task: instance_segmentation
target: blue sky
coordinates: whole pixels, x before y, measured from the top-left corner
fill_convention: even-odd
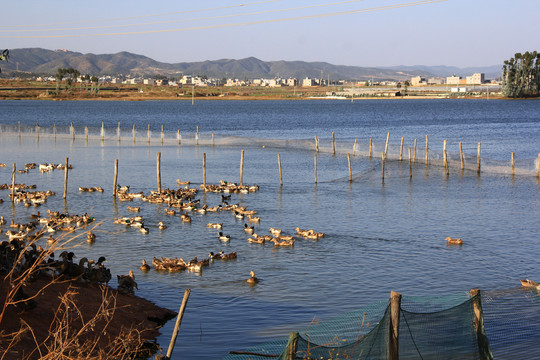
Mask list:
[[[159,61],[174,63],[222,59],[239,59],[253,56],[265,61],[280,60],[323,61],[339,65],[372,66],[414,65],[484,66],[500,64],[517,52],[540,50],[540,39],[537,22],[540,15],[540,0],[435,0],[431,1],[383,0],[340,1],[320,0],[203,0],[196,1],[160,0],[149,1],[101,0],[86,1],[28,0],[24,1],[3,1],[1,6],[0,49],[35,47],[50,49],[65,49],[85,53],[103,54],[127,51],[147,56]]]

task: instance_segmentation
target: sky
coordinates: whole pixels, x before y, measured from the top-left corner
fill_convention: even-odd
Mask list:
[[[540,0],[534,0],[323,0],[155,0],[151,1],[101,0],[83,1],[37,0],[7,1],[0,3],[0,49],[11,49],[35,47],[53,50],[62,49],[83,53],[110,54],[125,51],[149,57],[155,60],[170,63],[254,57],[264,61],[321,61],[339,65],[376,67],[404,65],[441,65],[463,67],[498,65],[518,52],[540,50],[540,39],[537,22],[540,15]]]

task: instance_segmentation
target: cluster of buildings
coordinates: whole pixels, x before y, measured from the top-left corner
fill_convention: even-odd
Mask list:
[[[428,78],[427,81],[425,77],[418,76],[411,78],[411,86],[434,85],[440,85],[444,84],[449,85],[480,85],[486,82],[484,73],[475,73],[470,76],[463,78],[459,76],[453,75],[449,77],[443,78]]]

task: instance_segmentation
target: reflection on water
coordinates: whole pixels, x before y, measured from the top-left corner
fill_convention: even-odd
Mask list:
[[[352,156],[353,182],[349,182],[346,152],[352,150],[352,144],[338,143],[338,154],[321,151],[318,157],[318,184],[314,183],[313,140],[308,130],[301,126],[301,112],[290,104],[254,104],[253,117],[260,108],[268,116],[274,113],[278,122],[288,114],[295,121],[282,123],[278,130],[266,119],[230,118],[227,112],[213,119],[214,103],[197,110],[208,128],[232,132],[223,140],[216,130],[215,147],[203,133],[198,146],[193,143],[193,133],[182,131],[182,145],[178,147],[175,130],[166,133],[164,145],[156,138],[150,146],[145,142],[147,121],[160,137],[154,117],[143,114],[162,108],[151,104],[120,104],[118,115],[111,113],[104,143],[99,137],[101,121],[91,114],[88,122],[90,139],[70,138],[68,125],[55,104],[39,103],[24,108],[23,123],[29,126],[41,111],[59,124],[55,141],[51,124],[40,118],[40,140],[25,130],[19,139],[16,125],[3,125],[0,141],[1,161],[9,165],[0,169],[0,183],[9,183],[13,161],[21,169],[25,163],[62,163],[67,156],[74,169],[69,174],[67,202],[62,199],[64,172],[16,174],[16,183],[36,184],[39,190],[49,189],[58,192],[40,208],[79,214],[87,212],[102,222],[94,245],[85,244],[76,250],[79,257],[97,258],[104,254],[113,274],[124,274],[134,268],[139,288],[138,294],[172,310],[178,310],[185,287],[192,290],[175,352],[187,358],[219,358],[231,350],[238,350],[306,325],[316,316],[323,319],[387,298],[392,289],[409,295],[442,295],[476,288],[499,289],[514,287],[518,278],[540,278],[534,251],[538,248],[539,191],[532,160],[527,175],[512,177],[509,172],[489,172],[489,158],[480,177],[473,166],[460,173],[459,164],[451,166],[449,176],[437,162],[436,140],[430,137],[433,159],[428,167],[417,159],[410,178],[408,162],[389,157],[382,183],[380,156],[368,158],[366,143],[378,131],[377,147],[383,148],[389,119],[379,125],[371,123],[367,132],[337,116],[336,122],[314,123],[321,135],[335,130],[345,138],[360,138],[356,156]],[[223,180],[239,182],[240,150],[245,149],[243,183],[260,185],[260,192],[245,194],[232,194],[231,201],[257,211],[263,221],[254,225],[258,234],[266,234],[271,226],[292,235],[297,226],[327,233],[321,240],[298,239],[292,249],[247,243],[243,220],[237,219],[229,212],[193,214],[190,225],[164,213],[167,204],[153,204],[136,200],[130,204],[112,198],[114,159],[119,159],[118,185],[130,185],[133,192],[156,190],[156,152],[161,152],[161,180],[164,188],[176,188],[176,179],[191,181],[196,188],[202,181],[202,155],[206,154],[208,184]],[[138,272],[141,260],[157,257],[205,258],[210,251],[238,251],[238,260],[213,263],[200,274],[185,272],[180,273]],[[144,235],[134,229],[112,224],[112,218],[129,215],[127,206],[138,206],[151,233]],[[412,126],[392,124],[395,137],[423,138],[425,132],[438,132],[438,122]],[[9,203],[6,192],[0,192],[4,217],[26,222],[35,209]],[[230,244],[219,241],[216,230],[205,227],[208,222],[223,222],[223,231],[231,236]],[[137,135],[143,139],[133,144],[128,120],[122,118],[125,112],[137,117]],[[538,121],[524,120],[511,131],[519,134],[535,127],[532,136],[538,135]],[[221,201],[220,194],[198,194],[201,203],[216,207]],[[496,136],[504,121],[484,124],[482,136]],[[189,128],[186,124],[175,123],[168,103],[163,104],[169,128]],[[68,111],[101,110],[91,103],[67,104]],[[232,137],[233,121],[244,123],[245,138]],[[263,281],[253,288],[244,283],[252,269]],[[77,186],[103,186],[105,193],[80,193]],[[464,238],[464,246],[447,246],[444,238],[448,236]],[[167,345],[174,323],[164,326],[161,346]],[[531,142],[515,144],[530,154],[538,151]],[[115,127],[118,121],[127,124],[119,144]],[[277,154],[281,155],[284,186],[279,185]],[[470,140],[478,136],[478,125],[462,135]],[[161,232],[156,226],[160,220],[169,227]],[[315,104],[324,120],[328,115],[319,104]],[[77,122],[73,118],[76,134],[84,134]],[[449,127],[472,127],[456,121]],[[390,152],[399,154],[398,145],[390,145]],[[23,110],[11,102],[9,111]],[[314,110],[303,104],[302,109],[311,115]],[[378,104],[364,103],[367,112]],[[423,159],[422,146],[418,148],[418,159]],[[387,116],[399,120],[390,110]],[[404,114],[410,120],[412,111]],[[339,105],[329,104],[334,111]]]

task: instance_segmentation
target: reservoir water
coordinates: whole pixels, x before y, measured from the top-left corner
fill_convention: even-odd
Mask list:
[[[466,293],[473,288],[494,291],[518,288],[520,278],[540,279],[537,257],[540,250],[540,193],[536,170],[540,145],[540,101],[444,100],[288,101],[200,101],[96,102],[0,101],[0,162],[9,165],[0,169],[0,183],[10,183],[12,162],[20,169],[27,163],[63,163],[67,156],[71,165],[67,201],[62,200],[64,176],[62,170],[43,174],[36,170],[17,175],[16,183],[36,184],[38,189],[57,191],[39,210],[44,213],[48,209],[75,214],[89,213],[101,222],[95,244],[77,247],[77,255],[96,259],[103,254],[113,274],[125,274],[134,269],[139,289],[136,294],[177,312],[185,288],[192,290],[174,353],[181,359],[214,359],[224,357],[229,350],[239,350],[307,326],[315,318],[323,320],[388,298],[391,290],[408,295],[431,296]],[[266,234],[271,226],[292,235],[297,227],[326,233],[321,240],[297,239],[293,248],[276,248],[271,244],[260,245],[248,243],[243,220],[236,219],[231,212],[193,214],[190,225],[164,213],[166,204],[116,202],[112,197],[114,161],[119,160],[118,184],[129,185],[132,192],[156,190],[156,154],[161,153],[162,188],[177,189],[176,179],[191,181],[194,188],[203,182],[202,157],[206,154],[206,183],[239,182],[241,149],[245,151],[243,183],[261,186],[256,193],[232,194],[230,201],[257,211],[262,223],[255,225],[257,234]],[[238,252],[237,260],[213,263],[201,273],[139,272],[140,260],[155,257],[203,258],[219,250]],[[139,206],[150,234],[113,224],[113,218],[130,215],[126,206]],[[2,191],[0,212],[6,219],[26,222],[36,209],[10,204],[6,190]],[[222,243],[207,222],[223,222],[223,232],[231,236],[230,242]],[[220,194],[198,192],[201,204],[220,205]],[[164,326],[158,342],[166,349],[175,321]],[[383,181],[381,156],[389,132],[388,156]],[[103,186],[104,193],[80,193],[78,186]],[[262,282],[252,287],[244,283],[252,269]],[[444,139],[448,142],[449,172],[442,165]],[[463,246],[447,246],[446,236],[463,238]],[[315,135],[319,140],[316,185],[314,179]],[[409,167],[408,148],[414,153],[414,140],[417,140],[416,160]],[[460,170],[459,141],[465,154],[465,169]],[[477,148],[481,142],[481,174],[477,174]],[[426,134],[429,138],[428,166],[425,162]],[[511,151],[515,153],[515,176],[510,165]],[[281,159],[283,187],[278,173],[278,153]],[[352,182],[349,177],[347,152],[351,156]],[[399,160],[401,137],[404,141],[403,161]],[[169,227],[161,232],[156,226],[160,220]],[[332,148],[332,131],[336,138],[335,154]],[[374,147],[369,155],[370,138]]]

